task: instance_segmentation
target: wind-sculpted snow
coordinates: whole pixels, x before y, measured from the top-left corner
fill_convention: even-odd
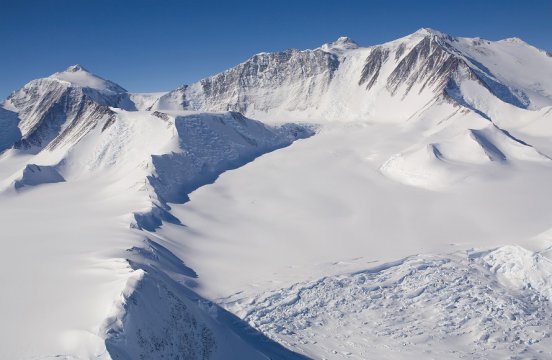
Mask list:
[[[408,359],[414,356],[445,358],[489,359],[494,358],[547,358],[552,356],[549,325],[552,318],[550,298],[552,263],[537,253],[532,253],[520,247],[508,246],[486,253],[461,253],[447,256],[421,255],[351,274],[327,277],[316,281],[298,284],[228,306],[236,310],[253,326],[272,338],[308,355],[329,359],[365,359],[369,358],[390,359]]]
[[[50,166],[39,166],[34,164],[30,164],[25,166],[23,170],[20,178],[14,181],[14,187],[16,190],[22,188],[26,186],[34,186],[47,183],[54,183],[66,181],[64,179],[54,167]]]
[[[545,167],[552,167],[551,159],[531,146],[513,137],[506,132],[494,126],[488,126],[481,129],[469,129],[453,137],[437,143],[432,143],[394,155],[381,166],[382,173],[393,179],[410,185],[423,187],[431,189],[440,189],[446,187],[467,177],[486,176],[485,167],[505,166],[513,162],[532,162]]]
[[[259,333],[244,322],[212,302],[202,298],[192,291],[194,280],[198,276],[167,249],[147,238],[142,246],[129,249],[128,254],[129,261],[136,274],[124,292],[124,297],[115,316],[106,320],[103,330],[106,334],[106,345],[112,360],[167,358],[174,359],[196,359],[200,360],[237,358],[244,359],[306,360],[306,357],[294,353]]]
[[[312,128],[291,124],[282,125],[277,127],[269,127],[259,122],[248,119],[236,111],[222,114],[199,114],[178,116],[173,120],[178,137],[180,152],[152,156],[153,174],[147,178],[159,201],[155,202],[151,212],[135,214],[137,227],[152,230],[161,225],[162,220],[175,223],[181,223],[170,215],[168,203],[181,203],[188,200],[188,194],[199,187],[212,182],[224,171],[240,167],[265,153],[290,145],[293,141],[314,135]],[[153,112],[159,117],[168,117],[165,113]]]

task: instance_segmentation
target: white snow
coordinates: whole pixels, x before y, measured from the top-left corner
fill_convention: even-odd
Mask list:
[[[0,278],[4,291],[0,306],[0,358],[130,359],[167,357],[265,359],[342,359],[473,358],[477,359],[550,358],[552,213],[551,193],[552,173],[552,58],[516,38],[493,42],[481,39],[453,38],[429,28],[377,47],[361,48],[345,36],[314,50],[263,53],[215,77],[166,93],[132,94],[76,65],[48,78],[35,80],[13,94],[0,108],[0,214],[3,243],[0,255]],[[378,69],[373,83],[361,78],[367,64]],[[442,70],[459,66],[442,78]],[[422,60],[425,51],[436,56]],[[256,122],[234,111],[242,110]]]
[[[414,134],[394,125],[356,123],[324,125],[316,136],[300,141],[293,146],[267,155],[237,170],[225,173],[213,184],[199,189],[190,195],[191,201],[182,205],[172,205],[172,213],[186,224],[186,229],[167,224],[158,232],[167,239],[165,244],[199,274],[205,295],[210,298],[223,298],[236,293],[259,293],[266,289],[291,285],[301,279],[316,279],[329,273],[362,268],[368,263],[390,261],[417,253],[443,253],[459,248],[488,248],[506,244],[524,244],[534,236],[550,228],[549,217],[552,207],[547,198],[552,173],[550,166],[532,162],[518,162],[513,166],[476,166],[467,173],[464,168],[450,168],[450,175],[456,177],[474,175],[449,187],[428,190],[420,189],[390,180],[380,172],[380,166],[409,142]],[[244,272],[244,264],[255,270]],[[451,179],[444,174],[447,185]],[[183,244],[177,239],[187,239]]]
[[[65,71],[52,74],[49,78],[69,83],[73,85],[109,93],[116,93],[127,92],[123,89],[114,83],[91,73],[86,69],[79,65],[74,65],[67,68]]]
[[[552,356],[549,326],[551,318],[549,298],[539,292],[544,288],[548,293],[551,264],[549,260],[519,247],[509,246],[498,248],[482,258],[476,254],[457,253],[444,256],[416,256],[349,274],[328,277],[265,293],[254,298],[227,304],[256,327],[276,339],[314,358],[337,359],[410,359],[414,356],[433,359],[454,358],[487,359],[522,358],[547,358]],[[529,280],[518,275],[515,270],[535,276]],[[498,271],[505,280],[498,283],[496,275]],[[508,280],[516,280],[516,287],[504,283]]]
[[[168,92],[154,92],[152,93],[134,93],[130,94],[130,99],[135,105],[138,110],[148,110],[158,101],[160,97],[166,94]]]
[[[161,169],[155,167],[153,156],[181,154],[183,160],[202,161],[210,167],[212,178],[227,167],[240,164],[277,147],[289,145],[294,139],[284,130],[279,133],[259,123],[229,114],[187,114],[171,115],[147,112],[131,112],[115,109],[118,117],[110,127],[95,127],[76,143],[64,143],[54,150],[46,149],[33,156],[24,156],[13,151],[3,153],[0,163],[5,171],[5,182],[12,186],[0,193],[0,215],[6,250],[0,254],[1,280],[5,291],[0,312],[4,325],[0,327],[1,353],[4,358],[41,358],[49,356],[72,356],[76,358],[110,358],[114,356],[134,357],[147,352],[148,342],[118,351],[115,335],[133,341],[136,329],[148,328],[152,331],[162,331],[163,320],[158,328],[150,327],[155,316],[168,316],[185,302],[189,311],[179,311],[179,315],[206,325],[206,331],[212,332],[207,343],[202,343],[201,328],[197,344],[184,342],[166,349],[168,356],[182,350],[181,345],[207,349],[216,358],[224,358],[225,349],[232,349],[248,358],[257,358],[259,345],[252,345],[228,328],[234,324],[229,320],[221,325],[212,319],[206,310],[197,309],[197,298],[172,285],[172,293],[182,293],[163,307],[152,292],[140,295],[142,305],[136,310],[127,306],[128,299],[137,296],[134,287],[160,286],[164,283],[163,276],[150,271],[146,277],[141,276],[141,268],[130,266],[128,250],[142,246],[147,233],[130,227],[135,221],[134,213],[146,212],[159,203],[147,179],[154,173],[159,177]],[[183,333],[196,334],[189,323],[179,324],[175,337],[182,338]],[[192,180],[201,181],[196,171],[203,171],[201,167],[181,169]],[[180,128],[193,125],[198,132],[181,132]],[[158,315],[147,312],[148,306],[158,307]],[[235,152],[236,159],[227,158],[229,150]],[[131,324],[123,314],[133,313]],[[108,355],[105,345],[113,347]]]

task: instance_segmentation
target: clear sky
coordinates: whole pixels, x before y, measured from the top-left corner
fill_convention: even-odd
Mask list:
[[[481,37],[493,40],[516,36],[540,48],[552,51],[552,0],[546,0],[438,0],[357,0],[256,0],[231,1],[195,0],[0,0],[0,98],[4,98],[11,92],[32,79],[46,76],[78,62],[96,74],[116,82],[130,91],[141,92],[169,90],[183,84],[192,82],[230,67],[261,51],[275,51],[290,48],[313,48],[344,35],[349,36],[363,47],[384,42],[409,34],[422,27],[430,27],[455,36]]]

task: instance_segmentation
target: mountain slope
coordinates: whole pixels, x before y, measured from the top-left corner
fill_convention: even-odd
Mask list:
[[[1,260],[2,272],[11,276],[1,278],[11,296],[3,302],[0,311],[7,323],[17,325],[2,327],[2,356],[9,358],[47,358],[52,355],[79,358],[128,359],[159,356],[222,359],[231,351],[239,357],[255,359],[272,358],[302,358],[266,338],[232,315],[194,293],[192,284],[197,276],[167,250],[159,246],[148,230],[153,231],[165,221],[181,222],[170,215],[168,202],[186,202],[188,192],[215,179],[221,172],[242,165],[265,153],[287,146],[298,139],[313,135],[311,128],[292,125],[270,127],[236,113],[206,113],[127,111],[113,106],[128,93],[109,82],[97,83],[97,79],[77,68],[76,74],[57,73],[51,78],[33,81],[8,99],[6,103],[20,112],[8,112],[6,119],[21,118],[13,122],[23,135],[23,140],[0,153],[0,166],[3,176],[0,186],[2,229],[11,239]],[[171,344],[163,334],[168,331],[172,334]],[[33,316],[26,315],[29,307],[33,307]],[[30,259],[32,264],[21,268]]]

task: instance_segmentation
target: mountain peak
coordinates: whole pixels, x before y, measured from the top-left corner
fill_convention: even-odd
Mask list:
[[[515,44],[520,44],[525,45],[527,44],[525,41],[518,37],[510,37],[512,38],[507,38],[499,41],[504,42]]]
[[[93,89],[104,92],[111,93],[123,93],[127,91],[113,82],[104,79],[92,73],[81,65],[75,64],[60,72],[51,75],[48,79],[52,79],[69,83],[74,86]]]
[[[360,46],[350,38],[346,36],[341,36],[335,41],[322,45],[321,49],[325,51],[329,51],[340,52],[347,50],[356,49]]]
[[[81,65],[80,64],[76,64],[71,66],[70,66],[63,72],[78,72],[80,71],[89,72],[88,70]]]
[[[437,30],[435,30],[430,28],[424,27],[419,29],[412,35],[428,36],[447,37],[449,37],[450,36],[446,34]]]
[[[332,43],[337,44],[342,44],[353,45],[358,46],[352,39],[346,36],[341,36],[334,42]]]

